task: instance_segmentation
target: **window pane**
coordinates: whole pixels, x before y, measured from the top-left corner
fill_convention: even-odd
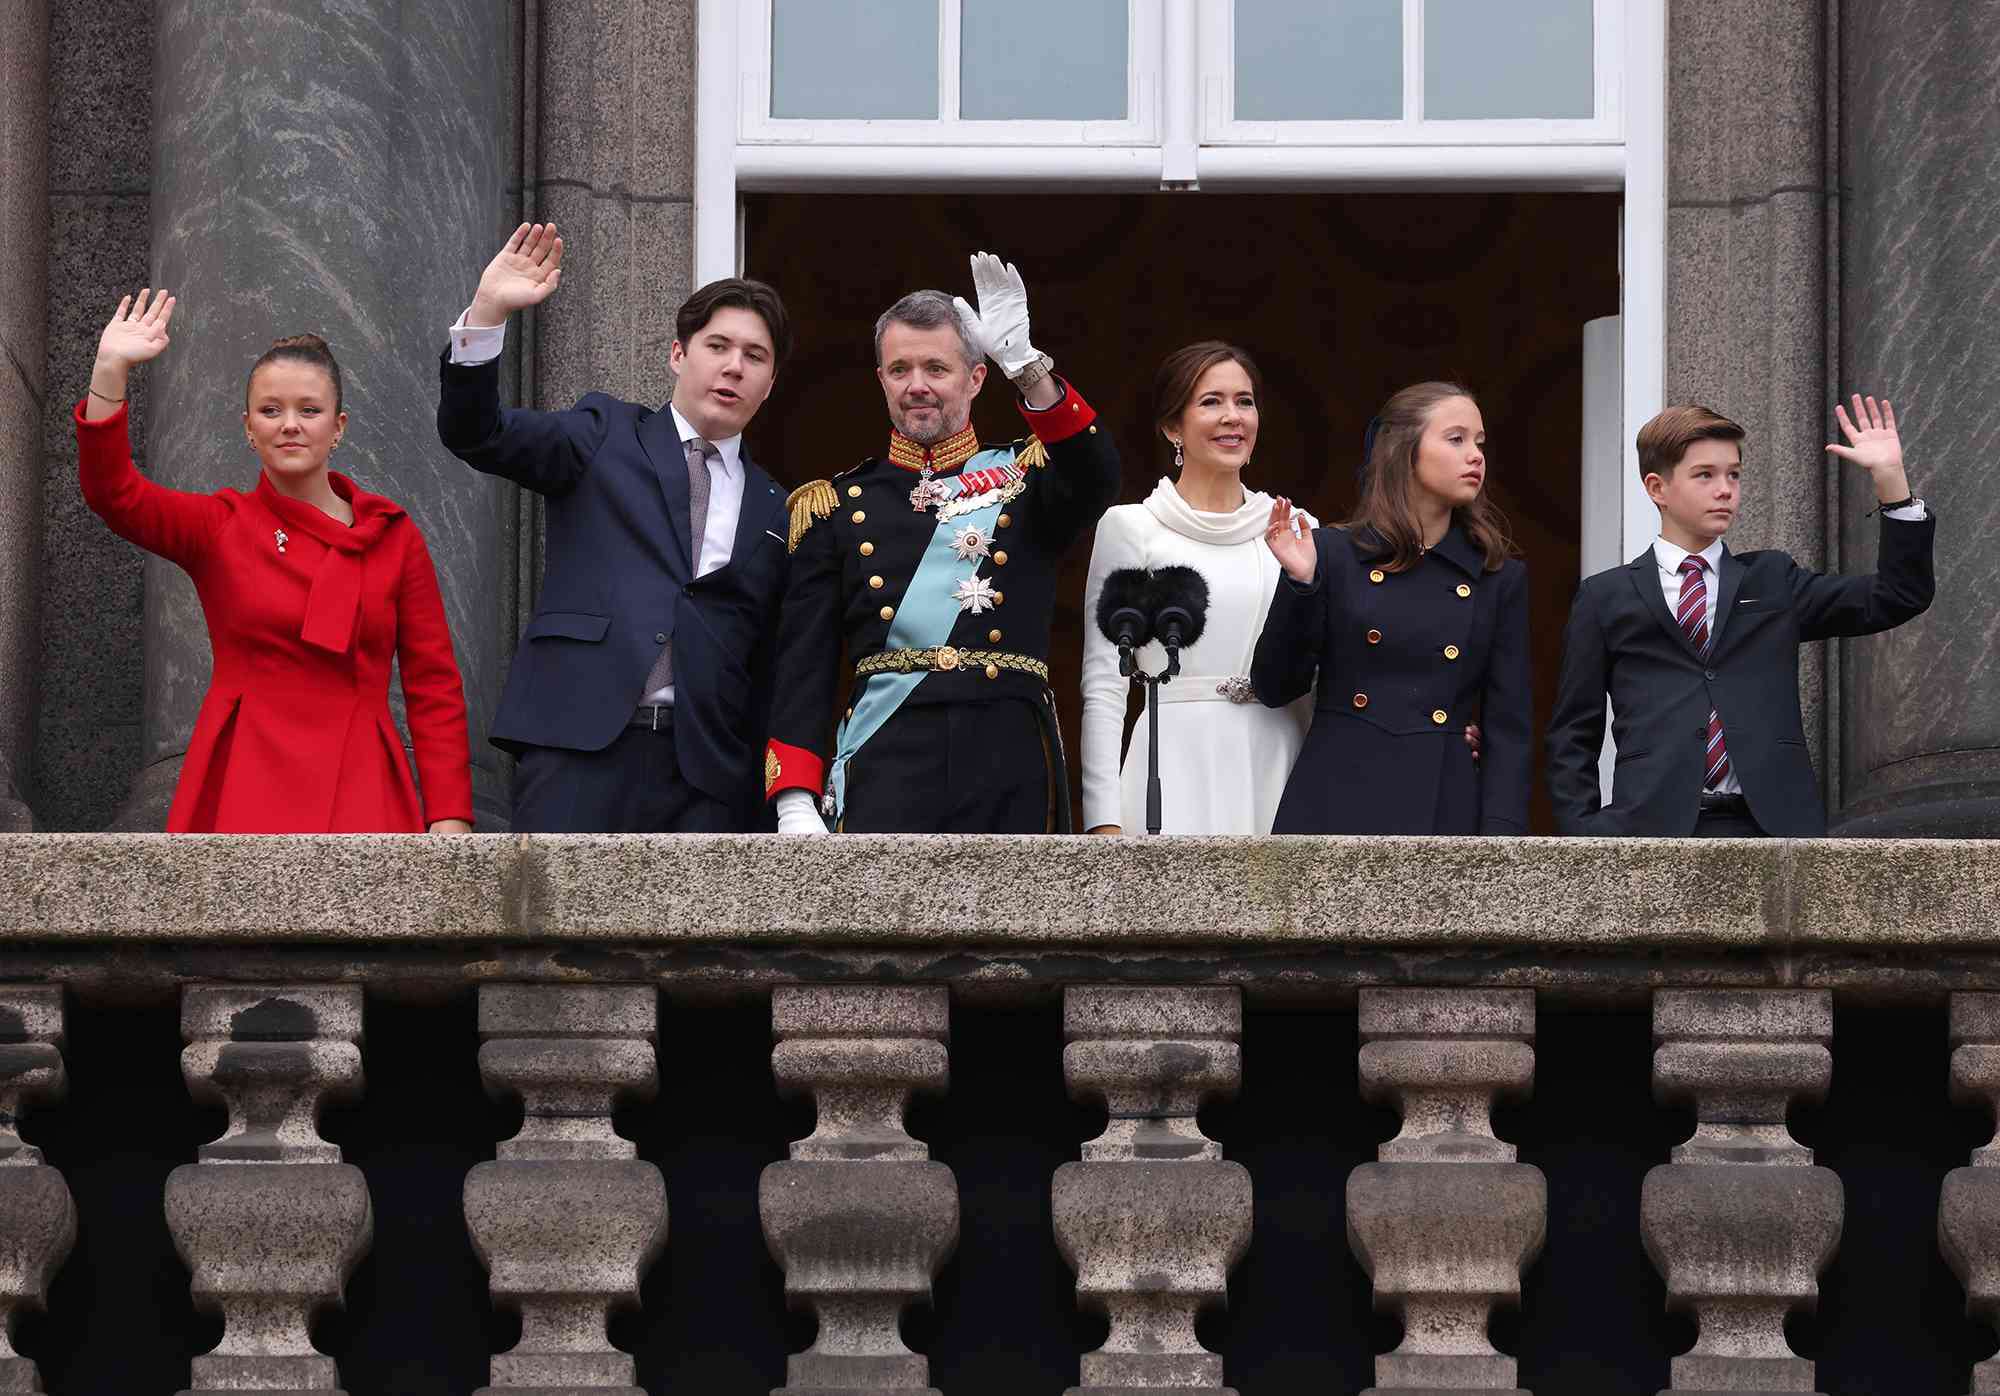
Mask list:
[[[1402,0],[1235,0],[1235,118],[1248,121],[1398,119],[1402,116]]]
[[[1124,120],[1127,116],[1129,45],[1127,0],[962,0],[961,116],[970,120]]]
[[[938,8],[935,0],[772,0],[772,118],[875,119],[938,118]]]
[[[1594,112],[1593,7],[1590,0],[1428,0],[1425,14],[1424,117],[1436,120],[1515,118],[1591,118]]]

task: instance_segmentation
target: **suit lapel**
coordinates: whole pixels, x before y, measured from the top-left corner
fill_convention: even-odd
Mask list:
[[[663,405],[639,425],[638,436],[652,466],[664,499],[674,547],[687,577],[692,578],[694,571],[691,538],[690,502],[686,455],[671,411]]]
[[[782,509],[783,497],[774,481],[743,452],[738,457],[744,473],[743,498],[731,554],[731,564],[747,556],[768,527],[773,511]]]
[[[1659,577],[1659,566],[1654,550],[1650,546],[1628,565],[1627,571],[1641,603],[1682,652],[1697,660],[1704,658],[1694,647],[1668,607]]]
[[[1747,567],[1730,552],[1725,544],[1722,550],[1719,567],[1719,587],[1715,617],[1712,627],[1711,654],[1720,654],[1726,625],[1733,611]]]

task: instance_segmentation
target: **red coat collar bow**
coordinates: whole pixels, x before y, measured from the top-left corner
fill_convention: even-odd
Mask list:
[[[291,498],[274,489],[267,475],[260,474],[257,490],[258,499],[289,528],[296,529],[323,544],[328,549],[313,577],[300,634],[305,642],[336,653],[345,653],[353,641],[361,588],[361,555],[375,544],[404,510],[392,501],[359,489],[344,474],[328,471],[328,480],[336,495],[349,504],[354,514],[353,526],[345,526],[312,505]]]

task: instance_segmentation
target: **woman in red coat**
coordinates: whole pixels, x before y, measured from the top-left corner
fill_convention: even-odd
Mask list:
[[[328,456],[344,430],[339,369],[324,341],[311,334],[278,340],[253,366],[246,394],[245,433],[263,468],[254,490],[203,495],[167,489],[141,476],[132,463],[124,401],[130,368],[165,350],[174,297],[125,297],[102,334],[87,396],[75,412],[84,500],[117,534],[181,566],[195,583],[209,629],[214,672],[192,735],[167,825],[171,833],[470,832],[472,813],[466,707],[433,564],[418,529],[399,506],[328,469]],[[423,791],[419,796],[387,704],[391,661],[398,661]]]

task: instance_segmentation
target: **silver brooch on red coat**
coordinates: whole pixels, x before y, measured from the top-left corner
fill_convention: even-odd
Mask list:
[[[289,540],[288,536],[282,529],[278,529],[273,531],[277,553],[284,554],[286,550],[286,544]]]

